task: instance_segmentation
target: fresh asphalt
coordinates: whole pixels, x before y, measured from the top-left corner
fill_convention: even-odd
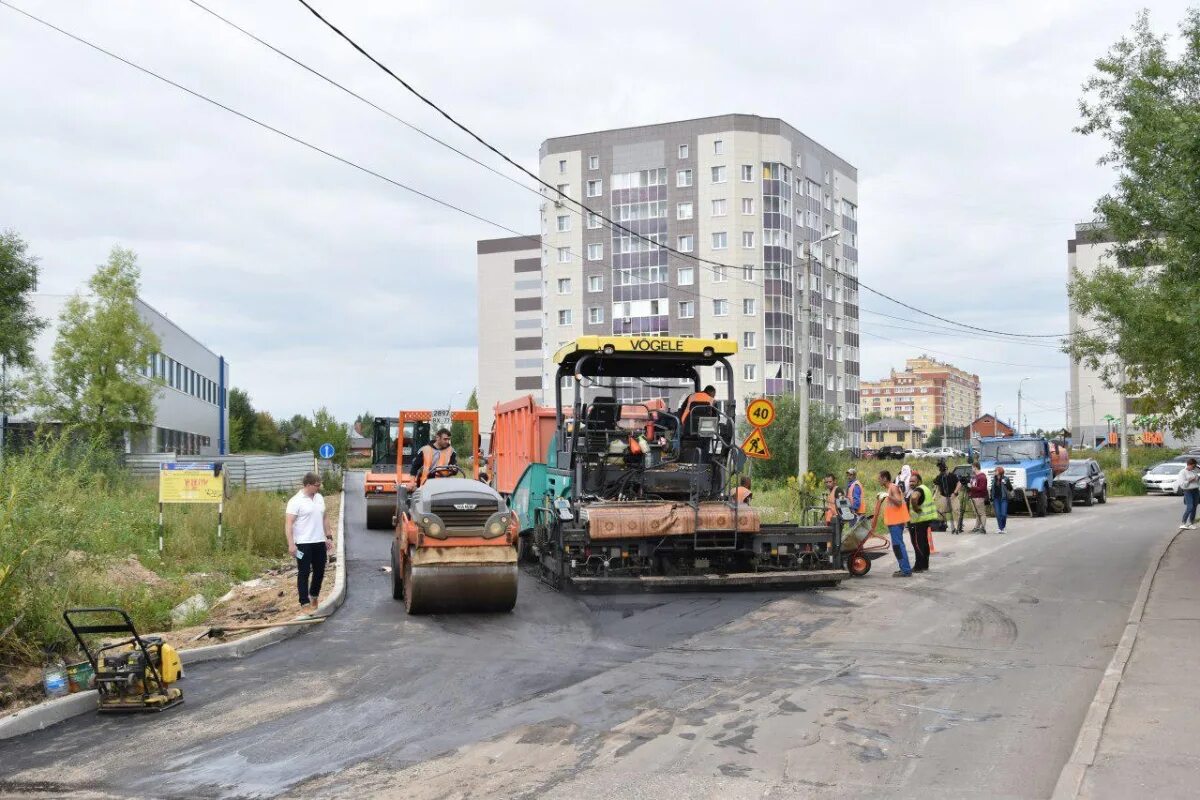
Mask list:
[[[364,530],[360,475],[348,480],[346,518],[349,595],[343,608],[322,626],[241,660],[195,665],[182,683],[187,702],[166,714],[116,718],[88,715],[0,744],[0,796],[152,797],[687,797],[1048,797],[1123,627],[1154,545],[1173,532],[1178,504],[1166,498],[1129,499],[1040,520],[1013,518],[1008,536],[939,536],[931,573],[906,580],[892,579],[890,558],[878,560],[871,574],[837,589],[791,593],[578,598],[557,594],[524,574],[513,614],[411,617],[390,597],[387,532]]]

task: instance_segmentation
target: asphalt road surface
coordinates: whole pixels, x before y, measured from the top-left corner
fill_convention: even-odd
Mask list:
[[[411,617],[389,596],[388,533],[364,530],[360,476],[347,483],[348,601],[319,628],[241,660],[200,664],[188,671],[185,705],[162,715],[114,718],[85,715],[38,733],[0,743],[0,796],[117,797],[518,798],[806,797],[1033,798],[1049,796],[1122,629],[1152,551],[1175,528],[1179,504],[1167,498],[1129,499],[1040,520],[1012,519],[1007,536],[940,535],[930,574],[906,580],[893,579],[891,559],[881,559],[870,575],[832,590],[720,595],[576,597],[557,594],[524,575],[513,614]]]

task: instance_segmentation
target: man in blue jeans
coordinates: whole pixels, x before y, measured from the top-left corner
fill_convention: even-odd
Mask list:
[[[1009,483],[1005,476],[1004,467],[997,465],[991,488],[990,495],[999,531],[1002,534],[1006,533],[1006,529]]]
[[[875,515],[877,519],[882,508],[884,522],[888,529],[894,553],[900,569],[893,573],[893,577],[912,577],[912,569],[906,552],[903,533],[910,517],[903,493],[897,485],[892,482],[892,477],[889,471],[884,470],[879,473],[879,480],[886,493],[876,504]]]

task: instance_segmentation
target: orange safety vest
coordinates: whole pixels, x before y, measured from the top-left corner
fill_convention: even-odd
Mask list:
[[[739,486],[735,489],[734,498],[735,502],[739,504],[749,504],[749,502],[752,497],[752,491],[743,486]]]
[[[693,406],[698,405],[711,405],[713,402],[713,397],[704,392],[695,392],[688,397],[685,403],[680,419],[681,424],[685,422]]]
[[[836,496],[837,488],[835,488],[830,490],[827,496],[826,506],[825,523],[831,523],[836,513]]]
[[[452,447],[447,447],[443,450],[439,450],[431,445],[426,445],[421,448],[422,460],[422,468],[420,476],[420,483],[424,483],[428,478],[430,472],[436,467],[448,465],[450,462],[450,458],[454,452]]]
[[[853,503],[853,497],[854,487],[858,485],[859,491],[859,503],[857,507],[852,507],[854,513],[861,516],[865,514],[866,510],[866,500],[865,491],[859,481],[855,480],[847,486],[847,498]]]
[[[891,494],[889,489],[888,497],[884,499],[883,503],[884,515],[884,521],[887,526],[906,524],[910,521],[909,511],[907,505],[903,503],[898,506],[891,503]]]

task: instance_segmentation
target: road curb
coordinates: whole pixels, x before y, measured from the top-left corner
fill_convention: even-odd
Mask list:
[[[12,738],[49,727],[72,717],[96,710],[98,693],[92,690],[53,699],[15,712],[0,719],[0,740]],[[266,647],[297,635],[305,630],[305,626],[283,626],[265,630],[235,641],[179,651],[184,666],[220,659],[240,658]],[[328,598],[319,604],[316,616],[331,616],[343,603],[346,595],[345,518],[345,492],[342,491],[339,510],[337,558],[334,587]]]
[[[1060,774],[1050,800],[1074,800],[1079,796],[1087,770],[1093,764],[1108,715],[1113,705],[1123,675],[1135,645],[1152,585],[1166,553],[1184,531],[1179,530],[1165,541],[1144,576],[1121,638],[1086,714],[1071,755]]]

